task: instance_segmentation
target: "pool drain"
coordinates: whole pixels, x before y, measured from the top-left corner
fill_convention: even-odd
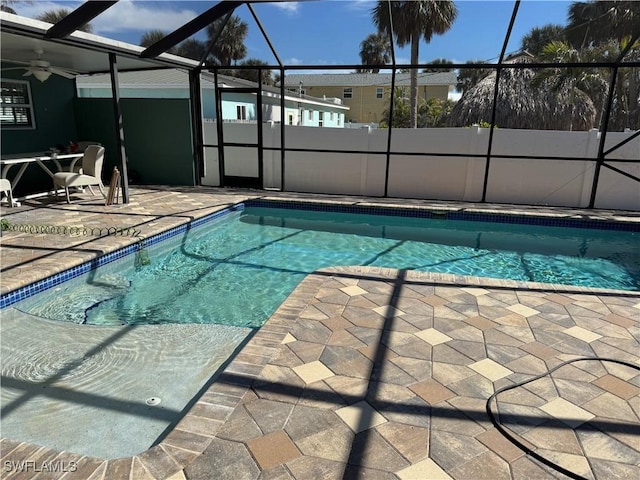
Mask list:
[[[150,406],[154,406],[159,404],[161,403],[161,399],[158,397],[149,397],[145,402],[146,404]]]

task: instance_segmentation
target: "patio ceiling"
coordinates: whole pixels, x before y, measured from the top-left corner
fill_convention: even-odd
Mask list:
[[[168,54],[161,54],[154,58],[141,58],[140,55],[144,48],[77,31],[63,38],[48,38],[47,33],[53,29],[51,24],[6,13],[0,11],[0,42],[2,46],[1,58],[2,62],[18,62],[23,63],[37,58],[36,49],[43,49],[42,59],[48,61],[54,66],[65,68],[88,74],[109,72],[109,53],[116,53],[118,61],[118,67],[120,71],[166,68],[179,68],[192,69],[198,65],[195,61]]]

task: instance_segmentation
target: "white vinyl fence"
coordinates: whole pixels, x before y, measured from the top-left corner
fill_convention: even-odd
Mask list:
[[[494,129],[486,198],[487,202],[575,207],[588,207],[596,164],[595,160],[549,160],[544,157],[597,158],[600,135],[599,131],[576,132],[506,129]],[[482,197],[489,129],[474,127],[467,128],[392,129],[391,152],[417,152],[417,156],[392,153],[389,164],[387,196],[393,197],[478,202]],[[285,152],[285,190],[290,191],[371,196],[384,196],[386,154],[373,152],[386,152],[389,131],[385,129],[329,129],[309,127],[285,126],[285,146],[291,148],[372,152],[373,153]],[[604,167],[600,171],[595,208],[640,210],[640,183]],[[242,172],[257,173],[257,149],[226,148],[225,153],[225,167],[227,176]],[[640,136],[607,155],[607,164],[640,178],[640,163],[615,162],[615,159],[640,161]],[[281,151],[264,149],[264,188],[281,189]],[[255,142],[257,125],[224,124],[224,142]],[[217,148],[205,148],[205,173],[203,185],[220,186]],[[280,148],[280,125],[263,124],[263,146]],[[604,151],[631,136],[633,132],[608,132]],[[214,123],[205,123],[205,143],[217,145],[217,137]]]

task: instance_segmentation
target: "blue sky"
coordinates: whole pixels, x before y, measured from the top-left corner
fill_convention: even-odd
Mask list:
[[[370,0],[336,0],[332,1],[309,1],[254,5],[255,10],[283,62],[288,65],[322,65],[359,64],[359,43],[370,33],[375,32],[370,13],[375,2]],[[461,63],[471,60],[495,60],[499,55],[514,5],[513,0],[465,0],[456,2],[459,13],[452,29],[444,35],[434,37],[430,44],[421,43],[420,62],[428,62],[436,58],[444,58]],[[142,1],[120,0],[120,2],[92,21],[95,34],[137,45],[144,31],[160,29],[170,32],[214,5],[217,1]],[[522,37],[534,27],[552,23],[565,24],[569,2],[553,0],[522,0],[507,52],[518,51]],[[249,10],[245,5],[235,11],[249,26],[249,34],[245,43],[248,48],[247,58],[256,58],[275,64],[275,60]],[[19,3],[14,6],[18,14],[33,17],[45,10],[62,7],[73,8],[82,2],[47,1],[37,0],[31,4]],[[409,47],[396,50],[397,63],[409,63]],[[204,40],[204,32],[196,36]]]

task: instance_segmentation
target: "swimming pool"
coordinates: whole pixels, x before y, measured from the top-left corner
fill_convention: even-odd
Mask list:
[[[607,230],[605,225],[588,225],[596,228],[579,228],[585,223],[564,221],[565,226],[552,226],[553,221],[530,218],[458,215],[404,210],[401,215],[391,215],[391,210],[315,205],[283,204],[253,201],[228,210],[214,220],[200,224],[147,249],[148,263],[133,256],[123,258],[19,303],[16,307],[24,312],[46,318],[82,324],[104,325],[182,323],[212,323],[233,326],[259,328],[307,273],[327,266],[346,265],[376,266],[534,282],[634,291],[640,289],[640,255],[637,231]]]

